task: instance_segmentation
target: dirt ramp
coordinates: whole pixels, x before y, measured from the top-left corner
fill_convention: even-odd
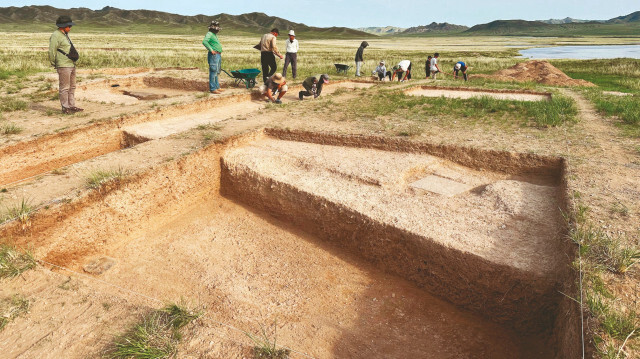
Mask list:
[[[516,64],[516,65],[506,69],[498,71],[494,74],[485,76],[477,75],[479,77],[485,77],[497,79],[503,81],[535,82],[543,84],[559,86],[579,86],[592,87],[597,86],[592,83],[581,79],[573,79],[547,61],[533,60]]]

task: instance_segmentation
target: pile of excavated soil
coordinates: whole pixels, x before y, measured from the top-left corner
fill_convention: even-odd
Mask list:
[[[525,82],[530,81],[548,85],[571,86],[585,86],[590,87],[597,86],[592,83],[584,80],[576,79],[571,78],[547,61],[532,60],[527,62],[519,63],[512,67],[498,71],[492,75],[486,76],[487,77],[505,81],[518,81]]]

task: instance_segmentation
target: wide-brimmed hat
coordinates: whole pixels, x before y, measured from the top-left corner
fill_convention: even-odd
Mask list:
[[[288,35],[291,36],[295,36],[295,34],[294,30],[289,30],[289,31]]]
[[[56,26],[59,28],[63,28],[69,26],[74,26],[75,24],[70,17],[71,16],[63,15],[61,17],[60,15],[56,21]]]
[[[274,83],[279,84],[283,83],[285,80],[285,79],[281,73],[275,73],[271,78],[271,79]]]
[[[461,64],[460,63],[456,63],[455,65],[455,69],[460,69],[461,68]]]

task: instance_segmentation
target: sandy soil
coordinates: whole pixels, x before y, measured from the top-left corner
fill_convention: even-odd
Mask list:
[[[551,96],[543,94],[520,93],[512,92],[505,92],[473,91],[462,89],[456,90],[448,89],[428,88],[422,87],[404,91],[409,95],[415,96],[436,97],[442,97],[466,99],[474,97],[480,97],[484,96],[502,100],[531,101],[541,101],[548,100]]]
[[[105,197],[84,194],[69,205],[53,206],[52,211],[64,209],[38,223],[26,234],[3,227],[1,236],[36,249],[37,256],[81,270],[83,264],[104,254],[116,258],[116,265],[100,277],[167,302],[185,295],[207,305],[208,316],[192,326],[180,352],[187,357],[247,357],[250,344],[245,336],[220,325],[219,320],[249,330],[278,318],[280,341],[318,357],[374,357],[383,352],[389,357],[456,357],[536,358],[553,356],[535,350],[555,348],[539,339],[526,342],[508,329],[436,299],[415,286],[414,282],[391,275],[359,254],[304,233],[266,214],[217,196],[215,176],[210,171],[218,166],[220,158],[195,154],[162,164],[159,156],[145,163],[145,149],[174,142],[148,142],[135,151],[117,151],[93,160],[99,163],[129,163],[141,170],[132,185]],[[434,124],[419,141],[565,156],[569,163],[568,189],[582,192],[582,202],[590,207],[589,216],[606,231],[637,239],[640,194],[637,140],[620,138],[613,120],[600,118],[585,99],[571,91],[579,104],[581,122],[572,127],[505,132]],[[68,274],[40,269],[12,281],[2,280],[0,296],[24,292],[33,302],[33,310],[0,332],[0,347],[9,348],[12,358],[25,351],[22,357],[87,357],[87,347],[97,354],[114,335],[125,330],[146,309],[163,305],[73,274],[72,282],[65,284]],[[65,133],[104,118],[110,119],[124,112],[142,112],[130,124],[157,121],[195,111],[212,111],[211,101],[179,96],[158,101],[159,109],[149,112],[149,104],[116,105],[86,102],[87,113],[74,116],[45,115],[59,106],[54,100],[33,105],[29,111],[7,114],[27,130],[22,134],[3,138],[3,149],[43,134],[61,132],[57,145],[64,151]],[[481,173],[468,182],[489,177],[491,185],[445,199],[426,192],[402,192],[399,197],[420,196],[463,206],[473,199],[489,212],[519,224],[519,216],[542,211],[550,202],[539,203],[526,194],[537,189],[548,199],[549,184]],[[303,107],[287,106],[280,110],[256,111],[224,120],[226,134],[271,124],[286,127],[353,133],[371,133],[379,128],[356,121],[335,121],[330,117],[311,120]],[[324,176],[329,189],[337,178],[366,187],[407,188],[380,174],[391,173],[374,169],[364,174],[351,172],[335,159],[328,174],[312,161],[316,155],[295,160]],[[9,196],[28,190],[56,199],[63,189],[74,189],[82,182],[70,175],[48,176],[11,189]],[[638,301],[637,274],[633,273],[624,278],[606,277],[620,298]],[[555,342],[574,349],[580,334],[570,322],[557,333]],[[526,255],[511,265],[536,268],[537,264]],[[496,226],[494,235],[478,233],[490,241],[512,229]],[[356,167],[378,156],[370,154],[351,160]],[[628,208],[626,216],[611,210],[614,204]],[[390,160],[390,168],[401,170],[403,161]],[[298,93],[293,87],[285,99],[294,101]],[[162,75],[177,76],[188,71],[170,70]],[[392,215],[375,208],[363,208],[379,215]],[[343,85],[348,88],[366,88],[372,84]],[[469,241],[474,250],[483,250],[482,244]],[[322,95],[328,95],[338,87],[329,86]],[[114,71],[115,76],[128,76],[125,71]],[[203,80],[192,74],[185,76],[194,81]],[[39,155],[44,150],[28,143]],[[292,160],[290,154],[274,162]],[[186,106],[172,102],[194,101]],[[295,174],[299,167],[287,165]],[[446,227],[455,234],[456,225]],[[102,303],[113,303],[109,310]]]

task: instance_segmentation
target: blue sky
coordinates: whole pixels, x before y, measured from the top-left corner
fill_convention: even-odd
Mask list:
[[[48,5],[60,8],[85,7],[98,10],[106,5],[124,9],[148,9],[188,15],[202,14],[213,15],[220,13],[239,14],[257,11],[313,26],[345,26],[349,27],[382,26],[388,25],[406,27],[428,24],[432,22],[445,22],[470,26],[500,19],[517,19],[532,20],[569,17],[581,19],[593,19],[602,20],[624,15],[640,10],[640,0],[544,0],[530,1],[480,0],[444,0],[416,1],[380,0],[297,0],[292,1],[216,0],[170,0],[143,1],[135,0],[116,0],[106,1],[96,0],[74,1],[69,0],[29,1],[0,0],[0,7],[34,5]]]

